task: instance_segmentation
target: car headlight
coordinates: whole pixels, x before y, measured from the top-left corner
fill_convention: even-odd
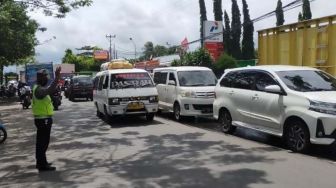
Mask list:
[[[183,98],[184,97],[196,98],[196,93],[193,91],[181,91],[180,94]]]
[[[109,105],[119,105],[119,99],[117,98],[109,98]]]
[[[158,96],[150,96],[149,98],[149,102],[152,103],[157,103],[158,101]]]
[[[310,110],[322,113],[336,115],[336,104],[334,103],[329,103],[317,101],[309,100],[310,102],[309,110]]]

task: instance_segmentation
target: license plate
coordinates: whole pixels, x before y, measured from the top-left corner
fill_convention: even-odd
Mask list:
[[[134,110],[143,109],[144,108],[144,104],[139,102],[133,102],[127,105],[129,106],[127,108],[130,110]]]

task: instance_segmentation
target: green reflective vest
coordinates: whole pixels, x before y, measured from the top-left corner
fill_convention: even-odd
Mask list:
[[[36,118],[48,118],[52,116],[54,114],[52,101],[49,95],[48,95],[42,99],[39,99],[35,97],[35,92],[38,86],[36,85],[34,85],[33,90],[33,95],[32,106],[33,114],[35,117]]]

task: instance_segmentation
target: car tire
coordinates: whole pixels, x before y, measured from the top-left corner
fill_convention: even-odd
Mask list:
[[[174,105],[173,110],[174,119],[177,121],[181,121],[182,119],[181,113],[181,109],[179,103],[176,102]]]
[[[310,140],[310,136],[309,131],[305,123],[300,120],[292,120],[285,126],[284,137],[285,141],[290,150],[294,151],[292,152],[304,153],[308,151],[311,145]]]
[[[150,122],[154,120],[154,118],[155,114],[153,113],[150,113],[146,114],[146,120]]]
[[[230,134],[234,133],[235,129],[236,131],[236,126],[233,126],[232,123],[232,118],[230,112],[227,110],[221,110],[219,117],[220,128],[223,133]]]
[[[112,116],[109,115],[107,111],[106,106],[104,106],[104,119],[106,123],[111,124],[112,122],[112,118],[113,120]]]
[[[1,127],[0,130],[0,144],[4,142],[5,141],[7,137],[7,133],[5,129]]]

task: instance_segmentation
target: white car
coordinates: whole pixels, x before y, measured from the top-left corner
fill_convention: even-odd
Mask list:
[[[117,116],[134,115],[145,115],[148,121],[152,121],[158,109],[158,94],[152,79],[146,70],[139,69],[117,69],[113,70],[107,70],[99,72],[94,79],[93,99],[96,107],[98,116],[103,116],[104,114],[106,120],[111,121],[111,117]]]
[[[178,121],[184,116],[208,116],[212,117],[213,103],[215,95],[214,94],[214,89],[217,82],[217,79],[211,69],[204,67],[190,67],[186,66],[184,67],[174,67],[160,68],[154,69],[154,80],[159,96],[159,109],[167,111],[173,111],[175,119]]]
[[[320,70],[314,68],[290,66],[258,66],[254,67],[250,67],[227,70],[221,78],[215,89],[216,97],[214,104],[214,117],[219,120],[223,132],[228,133],[232,133],[237,126],[249,128],[281,137],[283,137],[291,150],[298,152],[303,152],[307,151],[311,143],[316,144],[329,145],[334,143],[336,138],[336,79],[332,76]]]

